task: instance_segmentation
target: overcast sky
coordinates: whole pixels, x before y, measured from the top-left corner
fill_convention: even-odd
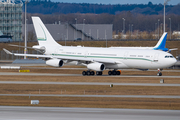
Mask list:
[[[163,4],[164,2],[164,0],[50,0],[56,2],[57,2],[76,3],[95,3],[110,4],[139,4],[143,3],[141,4],[146,4],[150,1],[154,4],[159,4],[159,3]],[[176,4],[180,3],[180,0],[171,0],[167,3],[173,5],[178,5]]]

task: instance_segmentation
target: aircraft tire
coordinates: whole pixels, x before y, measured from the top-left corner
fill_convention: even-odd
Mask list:
[[[86,71],[83,71],[82,74],[84,76],[88,75],[87,74]]]
[[[116,71],[116,75],[120,75],[120,71]]]
[[[90,73],[92,76],[95,75],[94,71],[91,71]]]
[[[112,75],[116,75],[116,71],[114,69],[112,72]]]
[[[157,76],[162,76],[162,74],[163,73],[159,72],[158,71]]]
[[[112,71],[108,71],[108,75],[112,75]]]
[[[102,72],[100,71],[96,71],[96,75],[102,75]]]
[[[90,73],[92,72],[88,71],[86,72],[87,76],[90,76],[92,74]]]

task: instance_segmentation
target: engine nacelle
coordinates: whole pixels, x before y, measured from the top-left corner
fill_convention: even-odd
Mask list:
[[[63,65],[63,60],[59,59],[49,59],[51,60],[47,60],[46,63],[47,65],[55,67],[62,67]]]
[[[105,65],[102,63],[91,63],[87,65],[87,68],[92,70],[99,71],[103,71],[105,69]]]

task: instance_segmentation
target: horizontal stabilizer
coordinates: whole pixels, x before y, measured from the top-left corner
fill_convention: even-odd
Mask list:
[[[9,51],[4,48],[2,49],[8,54],[14,55],[13,54],[13,53]]]
[[[169,52],[174,51],[174,50],[178,50],[178,48],[172,48],[174,49],[169,49],[168,53]]]
[[[179,49],[177,48],[172,48],[174,49],[169,49],[170,51],[177,50]]]
[[[9,44],[9,46],[18,47],[22,48],[26,48],[33,49],[32,47],[28,47],[17,45]]]

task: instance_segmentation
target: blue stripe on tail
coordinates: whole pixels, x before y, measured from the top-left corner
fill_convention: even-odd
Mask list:
[[[157,50],[168,51],[168,48],[165,48],[166,44],[167,36],[167,34],[166,34],[161,43],[158,47],[154,48],[154,50]]]

